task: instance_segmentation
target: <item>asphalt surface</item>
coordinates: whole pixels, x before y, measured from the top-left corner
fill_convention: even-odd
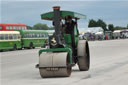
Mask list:
[[[40,48],[33,49],[29,50],[23,50],[13,51],[1,52],[0,55],[0,64],[1,68],[0,70],[1,72],[0,77],[1,75],[0,81],[1,79],[1,85],[128,85],[128,39],[124,39],[126,40],[118,40],[98,41],[91,41],[89,42],[90,50],[91,62],[91,66],[89,71],[79,71],[78,67],[77,66],[73,67],[72,73],[70,77],[52,78],[41,78],[39,72],[39,70],[35,68],[35,64],[39,63],[38,62],[38,52]]]

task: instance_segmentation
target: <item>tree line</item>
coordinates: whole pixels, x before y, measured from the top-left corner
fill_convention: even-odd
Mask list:
[[[30,30],[54,30],[54,27],[51,27],[47,26],[47,24],[38,23],[33,26],[27,26],[27,29]]]
[[[101,27],[105,33],[105,31],[110,31],[114,32],[112,31],[117,30],[128,29],[128,23],[126,27],[116,26],[112,25],[114,24],[109,24],[107,25],[103,20],[99,19],[97,21],[93,19],[90,19],[89,22],[88,27]],[[33,26],[27,26],[27,29],[32,30],[54,30],[54,27],[51,27],[47,26],[47,24],[38,23]]]
[[[90,19],[89,22],[88,27],[101,27],[105,33],[105,31],[110,31],[114,32],[112,31],[117,30],[128,29],[128,23],[126,27],[116,26],[112,25],[114,24],[109,24],[107,25],[103,20],[99,19],[97,21],[93,19]],[[107,29],[107,27],[108,27],[108,28]]]

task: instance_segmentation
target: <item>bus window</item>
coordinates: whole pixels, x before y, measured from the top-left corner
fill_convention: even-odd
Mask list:
[[[22,26],[20,26],[20,30],[22,30]]]
[[[28,37],[31,38],[32,36],[32,34],[28,34]]]
[[[38,38],[39,36],[40,38],[40,34],[36,34]]]
[[[26,33],[24,36],[26,39],[28,37]]]
[[[25,33],[24,35],[25,39],[27,36]]]
[[[17,27],[18,31],[20,28],[21,27]]]
[[[24,30],[28,29],[26,28],[25,26]]]
[[[12,26],[10,26],[10,29],[12,29]]]
[[[17,39],[17,35],[16,34],[12,35],[15,37],[12,38]]]
[[[22,30],[25,30],[25,27],[23,26],[24,29]]]
[[[33,34],[34,39],[36,36],[36,34]]]
[[[4,35],[2,34],[0,34],[0,40],[4,40]]]
[[[26,37],[29,38],[29,34],[26,34]]]
[[[18,33],[18,36],[17,34],[19,40],[21,37]]]
[[[37,39],[38,36],[37,32],[36,34],[34,34]]]
[[[22,26],[20,26],[20,30],[22,30]]]
[[[40,37],[42,37],[42,34],[40,34]]]
[[[16,26],[13,26],[13,29],[16,29]]]
[[[21,30],[23,30],[23,27],[21,27]]]
[[[48,37],[48,34],[45,34],[45,37]]]
[[[28,38],[31,38],[31,34],[28,34]]]
[[[37,36],[37,34],[34,34],[35,39]]]
[[[2,26],[0,26],[0,29],[2,29]]]
[[[18,30],[20,29],[19,25],[18,28],[17,26]]]
[[[21,27],[19,25],[19,30],[21,30]]]
[[[44,34],[44,37],[46,37],[46,34]]]
[[[22,26],[22,30],[24,30],[24,26]]]
[[[8,40],[8,34],[5,34],[5,40]]]
[[[0,41],[2,38],[2,34],[0,34]]]
[[[6,29],[9,29],[9,26],[6,26]]]
[[[9,38],[10,40],[14,38],[13,37],[10,33],[9,35]]]
[[[33,33],[31,37],[35,37],[35,33],[34,35]]]
[[[25,34],[25,38],[28,38],[28,34]]]
[[[18,26],[16,26],[17,31],[18,30]]]
[[[26,38],[29,38],[29,34],[26,34]]]
[[[44,34],[42,34],[42,37],[44,37]]]

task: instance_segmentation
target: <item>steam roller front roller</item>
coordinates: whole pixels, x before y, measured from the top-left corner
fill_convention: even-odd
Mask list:
[[[89,49],[88,42],[85,40],[79,40],[78,42],[77,49],[78,63],[77,63],[80,71],[88,71],[90,66],[90,58]]]
[[[39,68],[40,74],[42,78],[53,77],[69,77],[71,73],[71,66],[68,66],[68,53],[66,52],[56,52],[58,53],[52,52],[45,52],[41,54],[39,58]]]

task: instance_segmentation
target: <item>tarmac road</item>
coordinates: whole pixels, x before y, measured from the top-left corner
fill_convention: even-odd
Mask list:
[[[124,39],[126,40],[118,40],[98,41],[91,41],[89,42],[91,58],[91,67],[89,71],[79,71],[78,67],[77,66],[73,67],[73,69],[72,73],[70,77],[54,78],[41,78],[39,72],[39,70],[35,68],[35,64],[39,63],[38,62],[38,52],[40,48],[28,50],[22,50],[14,51],[2,52],[0,53],[1,79],[1,85],[128,85],[128,39]]]

